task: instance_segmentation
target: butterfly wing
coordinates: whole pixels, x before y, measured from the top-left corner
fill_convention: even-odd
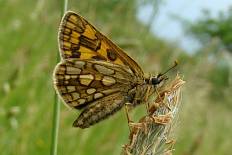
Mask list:
[[[74,108],[81,109],[94,102],[100,99],[116,93],[120,93],[122,97],[123,96],[127,96],[128,91],[133,87],[133,83],[135,83],[135,77],[132,71],[128,67],[102,61],[86,60],[82,60],[74,58],[69,58],[71,59],[66,59],[59,63],[56,67],[54,71],[54,84],[56,89],[58,93],[64,101],[65,103]],[[105,104],[113,104],[108,102]]]
[[[74,122],[73,125],[75,127],[86,128],[108,117],[116,112],[121,109],[127,100],[127,98],[120,93],[122,92],[117,92],[95,101],[91,104],[87,105],[87,107],[85,108]]]
[[[58,36],[59,43],[61,56],[64,59],[72,58],[89,59],[102,60],[112,62],[116,64],[127,66],[131,69],[134,74],[138,76],[142,76],[143,72],[137,63],[132,59],[121,49],[102,34],[87,21],[82,17],[75,13],[70,11],[67,11],[62,19]]]

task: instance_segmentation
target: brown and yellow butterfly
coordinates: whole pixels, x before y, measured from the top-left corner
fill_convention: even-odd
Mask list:
[[[145,101],[147,97],[151,95],[154,91],[156,86],[164,79],[163,74],[160,74],[156,77],[151,76],[149,77],[145,77],[144,73],[137,63],[132,59],[121,49],[96,29],[87,21],[82,16],[68,10],[63,17],[60,25],[58,37],[59,43],[60,53],[62,60],[54,69],[54,83],[56,91],[67,105],[74,108],[82,110],[82,112],[72,125],[76,127],[86,128],[106,118],[122,108],[127,103],[133,106],[137,105]]]

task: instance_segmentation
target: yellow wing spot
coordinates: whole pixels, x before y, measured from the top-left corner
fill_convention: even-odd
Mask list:
[[[71,43],[66,41],[65,42],[64,40],[63,45],[69,48],[71,48]]]
[[[83,53],[88,53],[92,54],[93,52],[94,51],[90,49],[83,46],[80,46],[79,51],[81,51]]]
[[[81,84],[84,85],[89,86],[89,84],[93,81],[94,77],[93,75],[89,74],[85,75],[80,75],[79,78]]]
[[[72,23],[67,21],[65,26],[71,29],[72,30],[74,30],[76,26]]]
[[[65,51],[64,52],[65,55],[70,55],[71,57],[72,53],[72,52],[67,50]]]
[[[124,61],[122,61],[118,58],[112,62],[114,62],[114,63],[122,65],[126,65],[122,62]]]
[[[70,75],[65,75],[65,79],[68,80],[71,78]]]
[[[73,79],[77,79],[79,77],[76,75],[71,75],[72,80]]]
[[[89,96],[85,96],[86,101],[88,102],[93,101],[93,95],[87,95]]]
[[[85,64],[85,62],[83,61],[75,61],[75,66],[79,68],[83,68]]]
[[[102,80],[102,83],[106,86],[110,86],[116,83],[116,80],[113,78],[108,76],[104,76]]]
[[[63,95],[63,98],[65,102],[67,102],[72,101],[72,97],[68,94],[64,94],[66,95]]]
[[[81,73],[81,69],[75,67],[69,66],[67,66],[67,74],[80,74]]]
[[[94,66],[97,71],[101,73],[106,75],[110,75],[114,74],[114,70],[107,68],[101,65],[95,64]]]
[[[102,56],[106,58],[107,58],[107,52],[108,46],[105,42],[101,42],[101,48],[98,50],[99,54],[100,52]]]
[[[74,31],[72,31],[71,36],[71,37],[76,38],[77,38],[81,35],[80,34]]]
[[[90,88],[86,90],[88,94],[92,94],[97,91],[95,90],[97,89],[92,88]]]
[[[63,80],[64,78],[64,76],[62,75],[56,75],[56,79],[53,80],[56,80],[56,83],[58,79]]]
[[[67,87],[68,92],[72,92],[77,90],[76,89],[75,86],[67,86]]]
[[[106,94],[106,95],[114,93],[121,90],[119,89],[121,88],[113,88],[115,89],[111,89],[103,90],[102,93]]]
[[[63,66],[59,66],[59,71],[65,71],[65,67]]]
[[[68,34],[72,31],[68,28],[64,28],[63,30],[64,34]]]
[[[60,81],[64,81],[64,76],[60,75],[59,75],[55,77],[54,80],[54,84],[56,85],[60,83]]]
[[[95,80],[97,81],[101,81],[102,79],[102,75],[98,74],[95,74]]]
[[[116,71],[115,73],[115,77],[117,77],[117,79],[125,79],[125,75],[124,77],[122,73],[121,75],[121,73]]]
[[[62,39],[66,41],[68,41],[70,38],[70,36],[66,35],[62,35]]]
[[[97,39],[97,37],[95,35],[96,33],[91,26],[90,28],[90,25],[86,25],[85,31],[84,31],[83,35],[86,36],[91,39]]]
[[[97,53],[81,53],[80,58],[81,59],[91,59],[92,57],[97,55]]]
[[[75,101],[73,101],[68,104],[71,104],[71,106],[78,106],[79,104],[79,102]]]
[[[65,87],[61,86],[57,86],[58,91],[62,93],[67,93],[67,91]]]
[[[86,100],[84,99],[80,99],[78,100],[79,104],[84,104]]]
[[[94,99],[95,99],[105,96],[101,93],[98,93],[94,94]]]
[[[78,23],[78,19],[77,16],[73,15],[70,15],[69,18],[69,20],[75,23]]]
[[[56,68],[58,69],[57,70],[56,73],[61,74],[65,74],[65,67],[61,66],[60,66]]]
[[[80,98],[80,94],[76,92],[72,93],[72,96],[73,100],[76,100]]]
[[[77,38],[71,37],[70,42],[74,44],[78,44],[79,42],[79,40]]]

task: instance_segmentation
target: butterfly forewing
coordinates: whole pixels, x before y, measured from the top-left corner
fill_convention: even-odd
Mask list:
[[[82,17],[75,13],[70,11],[68,11],[62,19],[60,27],[59,36],[59,42],[61,55],[63,59],[72,58],[88,59],[101,60],[108,61],[117,64],[127,66],[133,71],[135,75],[139,76],[143,76],[143,72],[139,65],[124,52],[116,45],[106,37],[102,34],[87,21]]]

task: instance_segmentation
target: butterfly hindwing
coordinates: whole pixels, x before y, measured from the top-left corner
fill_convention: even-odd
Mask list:
[[[58,38],[60,47],[61,57],[64,59],[72,58],[87,59],[101,60],[106,61],[125,66],[129,66],[129,67],[135,75],[142,76],[143,72],[139,65],[117,46],[115,44],[102,34],[87,21],[82,17],[75,13],[70,11],[68,11],[62,19],[59,32]]]
[[[89,127],[89,126],[94,124],[108,117],[116,112],[121,109],[127,100],[127,98],[121,93],[123,92],[117,92],[106,96],[105,97],[95,101],[91,104],[87,105],[87,106],[81,113],[78,117],[73,124],[73,126],[83,128]]]

